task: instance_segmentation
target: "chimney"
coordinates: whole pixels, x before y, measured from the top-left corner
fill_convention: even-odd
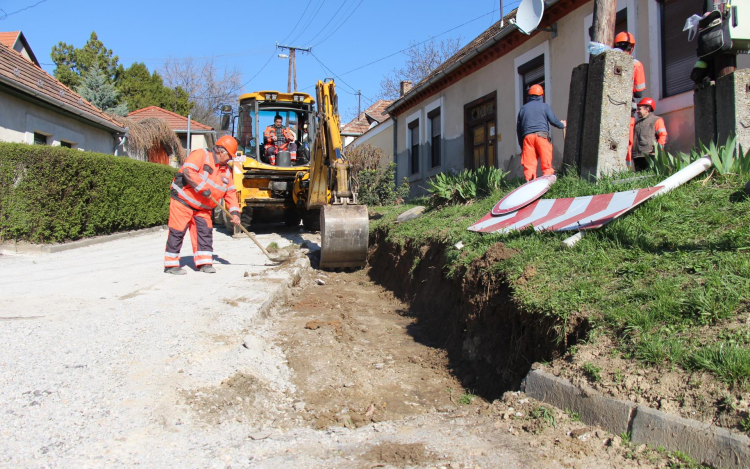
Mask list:
[[[408,81],[401,81],[400,84],[400,96],[403,96],[408,93],[411,89],[413,85],[413,83],[414,82],[406,80]]]

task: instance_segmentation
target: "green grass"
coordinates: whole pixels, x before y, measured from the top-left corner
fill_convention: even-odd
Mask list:
[[[552,427],[556,427],[557,422],[554,410],[544,406],[538,406],[532,410],[529,414],[530,417],[534,419],[541,419],[545,421],[547,425]]]
[[[279,246],[277,242],[270,242],[266,248],[267,251],[271,253],[275,253],[279,251]]]
[[[588,378],[595,382],[600,382],[602,378],[601,379],[601,374],[602,368],[593,364],[589,362],[585,362],[581,367],[582,371],[586,374]]]
[[[470,405],[476,397],[476,395],[475,395],[470,392],[464,394],[458,399],[458,403],[462,405]]]
[[[491,271],[511,284],[515,302],[527,313],[559,317],[561,341],[571,315],[586,316],[591,326],[610,337],[622,355],[650,366],[677,366],[692,370],[706,370],[730,385],[750,386],[750,337],[739,335],[724,337],[727,322],[750,309],[750,201],[742,192],[748,175],[714,176],[704,184],[701,177],[665,195],[649,201],[601,229],[591,231],[572,249],[561,248],[561,241],[573,233],[541,233],[528,230],[506,234],[481,234],[467,231],[468,227],[486,214],[505,193],[501,191],[467,205],[452,205],[428,209],[423,216],[402,224],[392,223],[401,212],[415,205],[426,205],[426,199],[407,205],[370,209],[382,217],[371,222],[371,230],[386,229],[386,240],[396,244],[417,247],[432,243],[444,243],[447,257],[446,276],[453,277],[498,241],[519,252],[513,258],[491,266]],[[655,185],[660,180],[654,177],[623,184],[614,184],[617,175],[594,184],[573,176],[562,176],[545,197],[552,198],[599,194]],[[519,282],[526,265],[534,265],[538,273],[532,278]],[[465,245],[460,251],[453,246],[460,241]]]

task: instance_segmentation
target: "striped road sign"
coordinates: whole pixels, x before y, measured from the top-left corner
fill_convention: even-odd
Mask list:
[[[537,231],[560,231],[594,229],[602,226],[639,205],[663,190],[663,185],[654,187],[599,195],[557,199],[544,199],[538,200],[514,212],[499,216],[493,216],[491,212],[486,215],[476,223],[468,228],[471,231],[490,233],[494,232],[505,233],[514,230],[521,230],[531,225]]]

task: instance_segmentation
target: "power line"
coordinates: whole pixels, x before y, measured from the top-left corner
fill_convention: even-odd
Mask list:
[[[326,0],[322,0],[319,6],[315,12],[314,13],[312,17],[308,22],[308,26],[313,23],[313,22],[322,8]],[[294,38],[289,42],[295,43],[307,30],[307,27],[306,27]]]
[[[498,10],[494,10],[484,14],[450,29],[442,32],[423,41],[413,44],[408,47],[395,52],[353,69],[343,73],[340,75],[346,75],[354,72],[399,54],[407,51],[443,35],[476,21],[493,13]]]
[[[14,12],[9,13],[5,13],[5,11],[0,9],[4,14],[4,16],[0,18],[0,20],[3,20],[10,16],[24,11],[35,7],[40,4],[45,2],[48,0],[41,0],[36,3],[23,8]]]
[[[316,47],[324,42],[329,38],[336,33],[341,26],[343,26],[359,7],[363,2],[365,0],[360,0],[360,1],[354,9],[344,20],[344,21],[337,25],[329,35],[319,42],[312,47]]]
[[[342,91],[346,92],[353,95],[360,95],[368,100],[372,102],[369,98],[361,93],[361,91],[357,90],[345,81],[317,58],[314,53],[310,52],[311,55],[326,69],[335,77],[339,79],[343,84],[349,87],[352,91],[351,93],[346,90],[342,88]]]
[[[318,37],[324,31],[325,31],[328,26],[338,14],[346,3],[348,2],[348,0],[344,0],[341,5],[338,9],[325,25],[321,28],[315,36],[314,36],[308,41],[306,42],[310,43]]]
[[[290,31],[288,35],[282,40],[279,42],[283,43],[290,37],[300,23],[302,19],[307,11],[309,7],[313,0],[309,0],[306,7],[300,16],[300,17],[295,25]]]
[[[275,48],[273,52],[270,56],[266,63],[262,66],[258,72],[239,88],[243,88],[259,75],[261,73],[274,57],[276,54],[276,50]]]

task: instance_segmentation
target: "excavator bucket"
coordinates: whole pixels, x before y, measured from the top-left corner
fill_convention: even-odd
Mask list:
[[[320,268],[336,268],[361,267],[366,264],[369,234],[369,220],[367,207],[363,205],[324,205],[321,210],[320,215],[321,253]]]

